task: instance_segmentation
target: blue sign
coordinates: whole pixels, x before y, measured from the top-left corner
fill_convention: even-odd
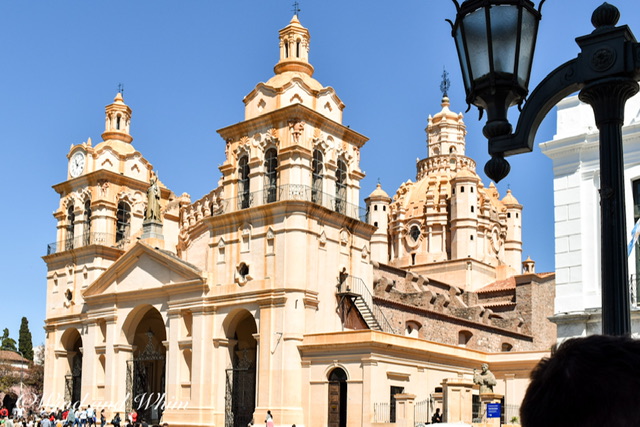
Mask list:
[[[487,418],[500,418],[501,416],[501,404],[499,403],[487,403],[486,414],[487,414]]]

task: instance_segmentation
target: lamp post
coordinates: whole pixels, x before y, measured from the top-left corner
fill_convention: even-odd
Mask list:
[[[23,400],[23,382],[24,364],[24,360],[26,360],[22,352],[18,349],[14,350],[20,355],[22,359],[20,361],[20,395],[17,401],[20,405],[18,408],[23,405],[22,398]]]
[[[543,0],[539,3],[537,11],[530,0],[466,0],[460,5],[457,0],[453,0],[457,10],[456,23],[450,22],[460,60],[468,103],[487,111],[488,120],[482,131],[488,139],[490,160],[485,167],[485,173],[497,183],[508,174],[510,167],[504,156],[532,151],[536,132],[545,115],[561,100],[572,93],[579,91],[579,98],[592,106],[600,135],[601,264],[602,312],[602,332],[608,335],[630,335],[630,302],[627,265],[622,130],[625,102],[638,91],[640,76],[640,46],[627,25],[616,27],[620,14],[616,7],[605,3],[596,9],[592,15],[593,33],[575,39],[581,50],[577,57],[561,65],[544,78],[525,102]],[[514,133],[507,117],[508,108],[517,104],[522,110]]]

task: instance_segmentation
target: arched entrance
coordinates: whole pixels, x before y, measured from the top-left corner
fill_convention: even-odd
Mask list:
[[[329,373],[328,404],[328,427],[347,427],[347,376],[345,371],[340,368],[335,368]]]
[[[127,389],[129,393],[127,401],[127,412],[135,408],[138,413],[138,421],[143,420],[150,424],[158,424],[162,415],[165,397],[165,372],[166,350],[162,342],[166,340],[166,330],[162,315],[151,306],[138,323],[133,338],[134,351],[132,360],[128,360],[127,379]]]
[[[226,370],[225,422],[225,427],[245,426],[252,422],[256,396],[256,368],[257,342],[253,336],[257,331],[255,320],[249,312],[243,311],[235,316],[232,323],[227,328],[227,336],[234,345],[230,347],[232,368]]]
[[[15,393],[11,392],[7,392],[2,400],[2,406],[3,406],[7,409],[9,414],[12,414],[13,409],[16,405],[16,403],[18,399],[18,397]]]
[[[62,345],[65,350],[68,363],[67,373],[65,375],[65,401],[74,404],[79,404],[81,397],[82,367],[82,339],[79,332],[75,329],[69,329],[62,335]]]

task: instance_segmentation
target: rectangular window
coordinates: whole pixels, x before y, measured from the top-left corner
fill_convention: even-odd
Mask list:
[[[390,388],[390,423],[395,423],[396,421],[396,402],[395,395],[398,394],[402,394],[404,391],[404,387],[392,386]]]

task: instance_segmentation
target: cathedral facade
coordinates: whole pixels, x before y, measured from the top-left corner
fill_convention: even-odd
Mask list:
[[[360,208],[360,157],[368,138],[342,124],[343,103],[334,90],[315,81],[309,55],[310,33],[295,16],[279,34],[280,59],[270,80],[259,84],[245,98],[245,120],[219,130],[226,154],[218,186],[198,200],[172,192],[161,182],[147,159],[133,147],[130,129],[132,113],[120,93],[106,109],[105,131],[100,143],[85,142],[71,147],[67,180],[54,186],[61,199],[56,213],[57,239],[44,258],[47,266],[45,397],[106,408],[109,416],[136,408],[147,422],[181,425],[243,426],[261,422],[269,409],[278,425],[321,426],[373,425],[411,419],[427,421],[435,408],[441,407],[450,421],[471,420],[471,409],[462,411],[455,402],[472,402],[479,393],[472,380],[474,369],[487,362],[498,379],[497,391],[509,406],[520,403],[532,368],[555,341],[555,326],[546,319],[553,314],[554,274],[536,274],[533,260],[522,261],[522,207],[510,191],[501,199],[494,185],[485,187],[475,171],[475,161],[465,156],[465,127],[461,114],[452,113],[445,95],[440,112],[428,119],[428,157],[417,162],[416,182],[406,181],[391,198],[379,185]]]

